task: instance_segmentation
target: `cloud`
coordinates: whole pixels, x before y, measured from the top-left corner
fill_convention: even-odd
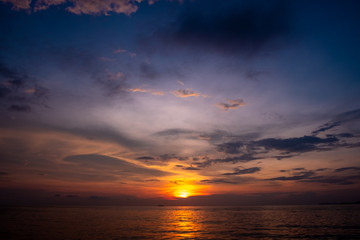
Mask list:
[[[177,80],[177,83],[183,86],[185,85],[184,82],[183,82],[179,80]]]
[[[255,173],[262,170],[260,169],[262,168],[256,167],[251,167],[253,168],[248,168],[244,169],[234,168],[234,172],[230,173],[225,173],[222,175],[239,175],[250,174]]]
[[[182,98],[194,97],[198,97],[202,94],[196,92],[189,88],[185,89],[183,89],[175,90],[171,92],[174,96]]]
[[[198,134],[198,131],[190,130],[192,129],[175,128],[170,128],[172,129],[168,129],[154,133],[154,135],[158,136],[167,137],[176,137],[182,135],[189,135],[194,136]]]
[[[131,57],[135,57],[136,55],[136,53],[130,52],[129,51],[125,49],[120,48],[113,51],[115,52],[112,52],[116,54],[125,53],[129,53],[127,54]]]
[[[225,101],[227,102],[225,103],[221,102],[216,104],[216,106],[225,111],[226,111],[230,109],[236,109],[240,107],[244,106],[247,104],[241,99],[232,99],[234,100],[229,99]]]
[[[21,111],[26,112],[31,110],[30,104],[33,104],[46,106],[46,103],[49,97],[49,90],[38,83],[38,81],[30,77],[25,73],[12,69],[8,67],[4,64],[0,62],[0,99],[4,100],[0,102],[0,107],[4,104],[9,111]]]
[[[129,0],[0,0],[1,2],[8,3],[12,4],[14,10],[29,10],[34,11],[47,10],[50,6],[59,5],[63,5],[67,6],[66,10],[72,13],[79,15],[83,14],[96,15],[110,15],[110,13],[114,13],[121,14],[130,15],[138,10],[137,4],[144,0],[135,0],[137,1]],[[151,4],[155,1],[152,0],[147,0],[148,3]]]
[[[166,42],[195,49],[203,49],[207,51],[211,50],[229,54],[237,54],[241,52],[248,55],[252,54],[258,51],[273,40],[286,36],[290,32],[289,23],[290,22],[288,7],[286,1],[276,1],[269,4],[265,4],[254,1],[246,3],[242,1],[204,1],[191,2],[186,5],[185,9],[175,22],[166,28],[159,31],[158,36]]]
[[[338,115],[331,121],[319,127],[319,128],[312,132],[313,135],[317,135],[318,134],[339,126],[346,123],[353,121],[359,120],[360,118],[360,109],[356,109],[354,110],[345,112]]]
[[[234,164],[240,162],[247,162],[259,159],[262,159],[262,157],[256,157],[251,154],[244,154],[239,156],[233,157],[220,158],[212,159],[208,159],[204,161],[193,163],[199,167],[207,167],[217,163],[232,163]]]
[[[23,10],[30,9],[30,6],[31,0],[1,0],[1,2],[6,3],[11,3],[13,5],[12,9],[17,10]]]
[[[136,158],[138,160],[154,160],[154,158],[149,156],[145,156]]]
[[[113,72],[109,72],[104,75],[100,77],[97,78],[97,83],[98,83],[102,85],[105,91],[107,96],[111,96],[118,95],[121,93],[123,94],[127,91],[126,82],[127,78],[125,74],[126,73],[121,72],[111,73]]]
[[[182,168],[184,170],[201,170],[201,169],[196,167],[191,166]]]
[[[315,172],[311,171],[302,171],[304,172],[300,172],[300,174],[296,174],[295,176],[285,177],[286,176],[279,177],[268,179],[266,180],[271,180],[286,181],[290,181],[306,179],[315,174]]]
[[[307,170],[304,168],[294,168],[290,170],[282,170],[279,172],[287,172],[291,174],[291,176],[284,176],[268,179],[265,180],[278,181],[291,181],[306,182],[317,183],[330,184],[349,185],[356,184],[360,179],[360,175],[346,175],[328,176],[317,175],[318,172],[322,172],[328,169],[324,168],[313,170]],[[349,170],[353,170],[358,171],[360,168],[358,167],[347,167],[341,168],[335,170],[334,172],[337,173]]]
[[[164,92],[156,90],[149,89],[145,89],[138,87],[140,88],[134,88],[128,89],[128,91],[136,93],[138,92],[141,93],[149,93],[153,95],[164,95]]]
[[[254,180],[254,178],[246,177],[235,177],[231,178],[219,178],[205,179],[200,181],[200,183],[207,184],[244,184],[249,182],[250,181]]]
[[[360,179],[360,176],[358,175],[353,175],[349,176],[318,176],[307,179],[300,180],[300,182],[306,182],[317,183],[330,184],[349,185],[351,185],[359,183]]]
[[[31,111],[31,107],[28,105],[18,105],[12,104],[8,109],[8,111],[19,112],[27,112]]]
[[[275,158],[279,160],[296,156],[306,152],[319,151],[327,151],[342,147],[357,147],[357,145],[340,142],[340,139],[331,135],[325,138],[321,138],[314,136],[306,136],[294,138],[287,138],[283,139],[277,138],[269,138],[250,141],[245,140],[243,141],[236,141],[217,144],[216,148],[218,152],[238,156],[221,158],[207,159],[194,163],[198,167],[207,167],[213,164],[220,163],[228,163],[247,162],[260,159],[264,159]]]
[[[236,142],[230,142],[217,145],[217,151],[222,152],[229,154],[236,154],[240,153],[240,151],[239,149],[245,145],[243,142],[238,141]]]
[[[320,138],[313,136],[304,136],[302,137],[282,139],[276,138],[271,138],[261,139],[256,141],[244,142],[230,142],[221,144],[217,146],[217,150],[229,154],[238,154],[243,153],[248,151],[252,151],[255,153],[259,153],[265,151],[278,150],[283,152],[286,156],[275,156],[277,159],[286,157],[292,157],[292,155],[287,155],[290,153],[300,153],[312,151],[326,150],[334,144],[340,140],[335,137]]]
[[[93,154],[87,154],[83,155],[74,155],[66,157],[63,160],[64,162],[73,163],[84,168],[105,169],[109,169],[116,170],[117,173],[121,175],[132,175],[155,176],[162,176],[171,175],[169,173],[155,169],[147,168],[131,163],[121,159],[116,158],[103,155]]]
[[[341,168],[335,169],[335,172],[351,171],[360,171],[360,167],[343,167],[345,168]]]
[[[334,143],[338,142],[338,138],[332,137],[324,138],[320,138],[312,136],[303,136],[303,137],[283,139],[270,138],[257,141],[254,142],[255,145],[263,147],[266,149],[273,149],[288,152],[286,153],[297,152],[307,152],[317,150],[326,150],[326,147],[330,146]]]

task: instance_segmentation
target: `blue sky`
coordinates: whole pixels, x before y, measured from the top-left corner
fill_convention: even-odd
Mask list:
[[[357,1],[195,1],[67,0],[50,1],[42,0],[1,0],[0,71],[0,127],[1,169],[0,182],[2,190],[14,192],[29,189],[44,192],[49,195],[112,196],[132,195],[140,199],[158,198],[178,200],[186,191],[190,200],[203,195],[210,199],[214,196],[267,196],[269,203],[279,196],[286,202],[296,201],[291,197],[299,195],[298,202],[305,201],[308,193],[316,201],[327,199],[334,201],[353,201],[360,197],[353,192],[359,188],[360,86],[358,64],[360,60],[359,5]]]

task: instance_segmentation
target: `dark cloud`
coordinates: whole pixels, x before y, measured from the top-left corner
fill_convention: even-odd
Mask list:
[[[293,181],[304,182],[315,183],[330,184],[349,185],[356,184],[360,179],[360,175],[337,175],[333,176],[329,175],[317,175],[317,172],[322,172],[328,169],[326,168],[322,168],[314,170],[307,170],[304,168],[294,168],[290,170],[282,170],[279,172],[287,172],[291,174],[291,176],[284,176],[268,179],[265,180],[280,181]],[[350,170],[360,171],[359,167],[348,167],[344,168],[340,168],[333,171],[337,173]]]
[[[335,169],[335,172],[351,171],[360,171],[360,167],[343,167],[345,168],[341,168]]]
[[[229,110],[230,109],[236,109],[238,108],[246,105],[244,101],[241,99],[227,99],[225,103],[223,102],[217,103],[216,106],[225,111]]]
[[[318,150],[325,150],[334,143],[338,142],[338,138],[334,137],[321,138],[313,136],[302,136],[304,137],[281,139],[277,138],[273,138],[261,139],[256,141],[246,142],[231,142],[225,143],[218,145],[218,151],[223,152],[229,154],[237,154],[244,153],[244,150],[241,148],[245,148],[247,152],[248,151],[258,152],[263,150],[267,151],[276,150],[283,151],[285,155],[287,153],[299,153]],[[292,157],[292,155],[286,155],[284,156],[275,156],[275,158],[279,159],[288,157]]]
[[[338,141],[338,139],[334,137],[326,138],[320,138],[312,136],[304,136],[304,137],[281,139],[272,138],[264,139],[254,142],[255,145],[263,147],[267,149],[274,149],[287,152],[289,153],[294,152],[305,152],[326,149],[321,146],[324,143],[325,147],[330,145]]]
[[[323,132],[338,126],[342,123],[339,122],[329,122],[331,123],[327,123],[321,126],[316,130],[312,132],[313,135],[317,135],[318,133]]]
[[[358,175],[353,175],[351,176],[319,176],[301,180],[300,182],[306,182],[317,183],[330,184],[347,185],[351,185],[359,183],[360,179],[360,176]]]
[[[155,158],[147,156],[142,156],[144,157],[139,157],[135,159],[139,160],[143,160],[147,161],[150,160],[154,160]]]
[[[287,158],[291,158],[297,155],[280,155],[278,156],[274,156],[272,157],[278,160],[286,159]]]
[[[246,177],[234,177],[230,178],[221,178],[205,179],[200,181],[200,183],[207,184],[242,184],[247,183],[250,181],[254,180],[254,178]]]
[[[255,157],[251,154],[244,154],[239,156],[233,157],[222,158],[212,159],[208,159],[204,161],[193,163],[199,167],[205,167],[209,166],[213,164],[220,163],[232,163],[234,164],[240,162],[247,162],[259,159],[262,159],[259,157]]]
[[[356,109],[354,110],[345,112],[338,115],[331,121],[319,127],[319,128],[312,132],[313,135],[316,135],[322,132],[324,132],[331,129],[346,123],[349,122],[353,121],[360,120],[360,109]]]
[[[305,170],[305,168],[294,168],[291,170],[298,171]]]
[[[32,109],[28,104],[34,104],[46,106],[46,102],[49,96],[49,90],[46,88],[38,84],[36,80],[28,76],[27,74],[17,70],[10,68],[1,62],[0,63],[0,99],[2,99],[1,105],[7,106],[8,111],[17,111],[28,112]]]
[[[199,1],[195,3],[191,2],[186,5],[185,10],[171,26],[158,32],[158,36],[165,41],[178,45],[201,49],[212,50],[225,53],[236,53],[241,52],[248,55],[253,54],[272,41],[278,38],[285,36],[289,33],[289,21],[290,23],[288,8],[286,1],[274,1],[267,3],[262,2],[258,4],[254,2],[247,4],[241,1]]]
[[[167,137],[171,137],[188,136],[193,137],[198,135],[199,133],[200,132],[189,129],[175,128],[171,128],[173,129],[168,129],[154,133],[155,136]]]
[[[305,171],[301,172],[301,173],[294,176],[286,177],[285,176],[279,177],[268,179],[266,180],[273,180],[286,181],[290,181],[306,179],[315,174],[313,171]]]
[[[113,96],[121,94],[123,95],[126,94],[128,87],[127,89],[126,81],[127,77],[126,76],[123,72],[119,72],[115,73],[106,73],[99,77],[97,77],[97,83],[99,83],[103,88],[107,96]]]
[[[245,145],[243,142],[227,142],[229,143],[225,143],[217,145],[217,151],[222,152],[229,154],[236,154],[240,153],[240,152],[239,148]]]
[[[234,172],[230,173],[225,173],[222,175],[239,175],[250,174],[255,173],[262,170],[261,169],[260,167],[251,167],[253,168],[248,168],[244,169],[234,168]]]
[[[320,168],[315,170],[316,171],[318,171],[319,172],[328,170],[328,168]]]
[[[201,169],[196,167],[191,166],[182,168],[184,170],[201,170]]]
[[[334,135],[340,138],[350,138],[355,137],[353,134],[349,133],[341,133],[336,135]]]
[[[192,90],[193,89],[188,88],[187,89],[183,89],[175,90],[171,92],[174,96],[182,98],[194,97],[198,97],[202,95],[201,94]]]
[[[19,105],[13,104],[6,110],[16,112],[27,112],[31,111],[31,107],[28,105]]]

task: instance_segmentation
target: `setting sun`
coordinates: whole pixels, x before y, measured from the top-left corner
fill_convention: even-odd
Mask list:
[[[187,190],[186,190],[180,190],[174,194],[176,198],[177,197],[186,198],[191,195],[190,194]]]

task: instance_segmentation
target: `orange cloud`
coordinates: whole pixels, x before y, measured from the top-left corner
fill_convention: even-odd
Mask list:
[[[164,92],[160,91],[158,91],[150,89],[136,88],[131,88],[133,89],[129,89],[128,91],[136,93],[136,92],[145,93],[149,93],[153,95],[164,95]]]
[[[230,109],[236,109],[240,107],[244,106],[247,104],[242,100],[244,99],[232,99],[234,100],[229,99],[225,101],[227,102],[225,103],[221,102],[216,104],[216,106],[226,111]]]
[[[171,92],[174,96],[182,98],[193,97],[197,97],[201,95],[201,94],[196,92],[189,88],[185,89],[183,89],[175,90]]]
[[[130,15],[138,10],[137,3],[140,3],[144,0],[138,0],[134,1],[130,0],[39,0],[35,1],[27,0],[0,0],[1,2],[8,3],[12,4],[14,10],[30,10],[37,11],[44,10],[48,8],[53,5],[58,5],[66,3],[70,3],[72,5],[65,9],[75,14],[82,15],[80,14],[99,15],[109,15],[111,12],[121,14]],[[154,3],[154,0],[146,0],[150,5]],[[31,8],[32,3],[35,7]]]
[[[30,6],[31,0],[1,0],[1,2],[7,3],[11,3],[13,5],[12,9],[17,10],[31,9],[30,8]]]

